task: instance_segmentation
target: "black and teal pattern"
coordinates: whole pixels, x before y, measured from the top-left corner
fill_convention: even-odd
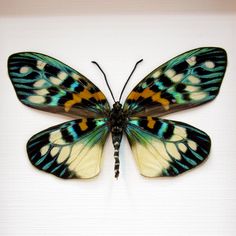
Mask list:
[[[114,149],[115,167],[115,177],[119,177],[119,149],[123,134],[126,133],[141,174],[146,177],[175,176],[194,168],[205,161],[210,152],[211,142],[207,134],[196,128],[182,122],[160,119],[163,115],[201,105],[214,99],[219,92],[227,64],[227,56],[224,49],[216,47],[206,47],[190,50],[168,61],[147,75],[132,91],[127,98],[123,107],[120,101],[115,101],[112,109],[103,93],[93,83],[80,73],[58,60],[40,53],[28,52],[15,53],[8,58],[8,69],[11,80],[20,101],[30,107],[46,111],[68,115],[77,119],[47,129],[33,136],[26,145],[29,158],[32,164],[39,169],[64,179],[79,178],[92,178],[99,173],[101,164],[103,148],[109,133],[111,132]]]
[[[80,116],[93,117],[100,117],[104,116],[104,112],[109,112],[109,105],[104,95],[94,84],[81,74],[58,60],[40,53],[28,52],[22,52],[10,56],[8,62],[9,75],[15,88],[19,100],[25,105],[38,109],[76,117]]]
[[[225,72],[227,64],[227,56],[225,50],[221,48],[211,47],[205,47],[192,50],[184,53],[176,57],[165,63],[153,71],[142,80],[132,91],[127,98],[123,109],[130,111],[134,116],[141,115],[147,115],[160,116],[177,111],[194,107],[213,100],[218,94]]]

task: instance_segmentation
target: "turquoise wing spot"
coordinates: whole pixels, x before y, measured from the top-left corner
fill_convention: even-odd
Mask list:
[[[168,128],[168,124],[166,123],[162,123],[162,124],[159,130],[158,131],[158,135],[159,137],[163,137],[163,135],[166,131]]]

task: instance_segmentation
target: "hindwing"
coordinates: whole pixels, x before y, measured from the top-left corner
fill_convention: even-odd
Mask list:
[[[64,123],[50,128],[35,135],[28,141],[27,150],[29,158],[32,164],[39,169],[57,176],[58,177],[67,179],[72,178],[91,178],[99,174],[103,148],[109,131],[106,118],[95,119],[91,118],[83,118]]]
[[[149,117],[143,117],[131,118],[128,123],[126,130],[126,133],[141,174],[147,177],[172,176],[176,176],[197,166],[205,160],[209,154],[211,143],[209,136],[202,131],[187,124],[180,122],[162,119],[155,117],[147,116]]]

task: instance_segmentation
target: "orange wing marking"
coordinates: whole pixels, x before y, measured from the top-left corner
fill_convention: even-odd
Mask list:
[[[70,101],[65,102],[64,107],[65,111],[68,112],[71,110],[72,106],[74,106],[76,104],[80,103],[82,99],[89,100],[90,98],[94,98],[96,101],[100,101],[105,99],[105,97],[101,91],[97,92],[93,94],[88,91],[90,90],[85,89],[85,90],[81,92],[78,94],[72,94],[73,98],[74,99],[68,100]]]
[[[157,121],[153,120],[154,119],[150,116],[147,117],[148,123],[147,124],[148,128],[153,129],[156,122]]]
[[[84,131],[88,128],[87,123],[87,119],[83,118],[81,122],[79,124],[80,129],[83,131]]]
[[[167,99],[163,98],[161,98],[161,92],[157,92],[157,93],[153,91],[148,88],[147,88],[145,89],[144,89],[141,93],[133,91],[129,96],[128,99],[133,100],[138,100],[140,96],[141,97],[146,98],[151,97],[153,101],[160,103],[165,110],[167,110],[169,109],[169,105],[170,103]]]
[[[152,96],[152,100],[158,102],[162,105],[165,110],[168,110],[169,108],[169,103],[170,103],[167,99],[163,98],[161,98],[161,92],[160,92],[156,93],[156,94]]]

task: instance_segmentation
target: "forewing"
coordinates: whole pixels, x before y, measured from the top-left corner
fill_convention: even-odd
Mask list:
[[[142,80],[132,91],[127,98],[124,107],[125,111],[134,116],[159,116],[181,110],[197,106],[210,101],[217,97],[226,68],[227,62],[227,57],[224,49],[213,47],[205,47],[203,48],[198,48],[184,53],[170,60],[153,71]]]
[[[29,52],[23,52],[11,55],[8,60],[8,69],[10,77],[19,99],[25,105],[41,110],[65,114],[71,116],[102,117],[110,108],[107,100],[102,92],[90,81],[81,74],[63,63],[51,57],[39,53]]]
[[[129,121],[126,129],[126,133],[138,166],[140,173],[146,177],[175,176],[196,167],[206,159],[209,153],[211,144],[209,136],[202,131],[187,124],[180,122],[161,119],[149,116],[147,117],[133,118]]]
[[[96,119],[90,118],[86,119],[84,118],[67,122],[50,128],[35,135],[28,141],[27,150],[29,158],[32,164],[39,169],[64,179],[77,178],[91,178],[95,176],[99,173],[102,156],[103,147],[107,137],[109,130],[106,119],[104,118]]]

